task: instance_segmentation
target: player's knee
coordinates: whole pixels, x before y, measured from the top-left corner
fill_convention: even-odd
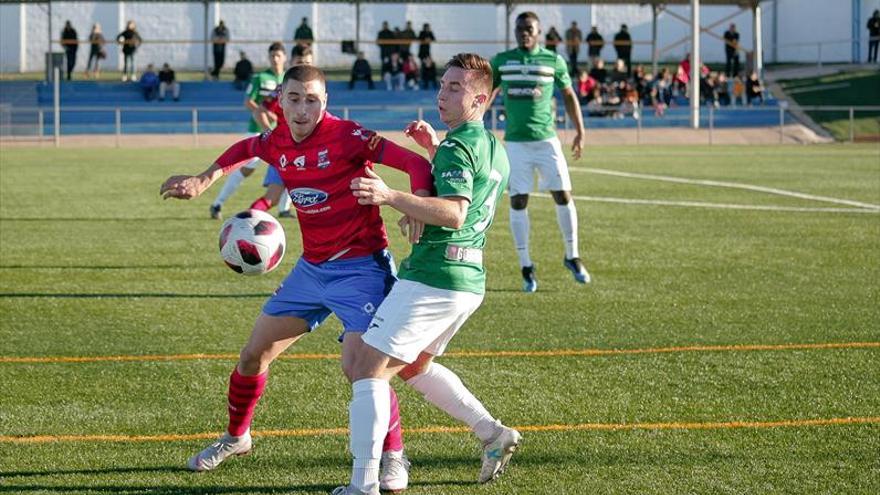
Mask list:
[[[570,191],[561,190],[563,191],[551,191],[552,196],[556,204],[563,206],[568,204],[571,200],[571,195]]]
[[[247,346],[240,352],[238,368],[243,375],[250,376],[256,375],[267,369],[271,361],[268,353],[265,353]]]
[[[521,194],[517,195],[512,195],[510,198],[510,204],[512,209],[517,210],[521,210],[527,208],[529,196],[526,194]]]

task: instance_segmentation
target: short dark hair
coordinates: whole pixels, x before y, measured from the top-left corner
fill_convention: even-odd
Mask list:
[[[272,53],[276,51],[280,51],[284,52],[286,51],[283,44],[280,42],[274,42],[269,46],[268,51],[268,53]]]
[[[286,71],[283,78],[282,85],[287,83],[290,80],[295,80],[303,83],[315,80],[318,80],[326,86],[326,78],[324,72],[320,69],[314,66],[308,65],[299,65],[290,68]]]
[[[539,23],[540,23],[540,21],[536,13],[532,11],[526,11],[519,14],[516,19],[516,22],[519,22],[521,20],[531,19]]]
[[[297,43],[292,49],[291,54],[291,58],[296,57],[304,57],[312,55],[312,50],[310,46],[302,43]]]
[[[452,57],[447,63],[445,67],[447,69],[455,67],[474,73],[474,79],[480,87],[488,92],[492,92],[493,80],[493,74],[490,62],[476,53],[459,53]]]

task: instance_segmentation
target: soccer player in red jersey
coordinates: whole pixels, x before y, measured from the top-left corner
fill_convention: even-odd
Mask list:
[[[296,265],[275,293],[265,304],[230,379],[229,392],[229,424],[225,435],[188,461],[189,469],[201,471],[213,469],[229,456],[247,453],[251,448],[250,424],[254,408],[264,388],[270,363],[293,343],[316,327],[332,312],[343,322],[342,369],[350,380],[355,358],[364,347],[359,335],[366,330],[374,313],[395,281],[393,262],[387,250],[387,235],[377,206],[360,206],[348,187],[354,178],[366,176],[373,163],[382,163],[409,173],[413,193],[429,196],[433,186],[430,165],[424,158],[376,135],[354,122],[337,118],[326,112],[327,100],[325,77],[321,70],[311,66],[297,66],[288,70],[284,77],[280,102],[283,112],[283,123],[274,130],[238,142],[221,155],[208,169],[196,176],[171,176],[159,190],[164,198],[192,199],[199,196],[221,177],[255,156],[271,164],[279,173],[297,209],[304,250]],[[406,487],[408,462],[401,455],[402,446],[390,446],[382,460],[385,489],[400,490]],[[417,240],[423,225],[411,221],[402,224],[411,240]],[[393,416],[389,424],[399,423]]]

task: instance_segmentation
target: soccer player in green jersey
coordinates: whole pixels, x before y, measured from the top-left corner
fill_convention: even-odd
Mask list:
[[[273,95],[282,82],[285,70],[285,64],[287,60],[286,51],[282,43],[276,41],[270,45],[268,50],[269,68],[259,73],[254,75],[247,89],[244,105],[251,115],[248,125],[248,135],[256,135],[274,126],[274,115],[267,111],[262,104],[263,100]],[[240,186],[244,179],[250,176],[260,162],[259,158],[254,158],[246,164],[228,176],[224,185],[210,208],[211,218],[221,219],[221,209],[223,204]],[[289,211],[290,203],[289,199],[283,204],[279,204],[279,211]]]
[[[458,54],[447,64],[438,95],[439,118],[451,129],[441,142],[430,125],[422,121],[411,123],[405,132],[431,155],[436,197],[421,197],[389,189],[378,176],[368,171],[369,177],[353,179],[350,187],[361,205],[387,205],[426,225],[408,258],[402,262],[398,281],[380,307],[362,338],[365,345],[355,361],[350,409],[350,448],[354,458],[351,484],[334,489],[333,495],[378,495],[378,476],[383,434],[379,426],[389,419],[389,379],[398,374],[430,402],[470,426],[483,445],[482,467],[479,482],[491,481],[501,473],[520,441],[520,433],[496,420],[453,372],[432,360],[443,352],[452,337],[481,303],[486,289],[483,250],[488,230],[509,175],[508,159],[500,142],[482,123],[492,89],[492,72],[488,61],[475,54]]]
[[[535,170],[539,176],[539,189],[550,191],[556,204],[557,219],[563,238],[565,251],[564,266],[571,271],[576,281],[583,284],[590,282],[590,276],[580,259],[578,250],[577,213],[571,194],[571,185],[566,160],[556,133],[553,100],[554,87],[561,91],[567,112],[576,129],[576,134],[571,148],[575,160],[580,159],[584,137],[584,126],[578,99],[572,87],[566,61],[557,53],[538,46],[541,31],[539,19],[533,12],[523,12],[516,19],[515,32],[518,48],[497,54],[492,60],[494,97],[500,92],[503,96],[506,115],[505,143],[511,167],[509,186],[510,202],[510,224],[521,267],[524,292],[534,292],[537,288],[534,265],[529,254],[529,220],[527,209],[529,194],[533,189]]]

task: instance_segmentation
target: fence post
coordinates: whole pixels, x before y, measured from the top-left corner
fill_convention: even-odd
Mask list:
[[[850,106],[849,111],[849,139],[850,143],[854,143],[855,132],[854,125],[854,108]]]
[[[708,142],[711,147],[714,143],[714,105],[709,105],[709,115],[708,119],[709,119]]]
[[[784,114],[785,110],[781,105],[779,108],[779,144],[784,144]]]
[[[817,44],[817,63],[819,68],[823,67],[822,66],[822,44],[821,42]]]
[[[346,120],[350,120],[350,111],[349,107],[344,107],[343,110],[343,119]]]
[[[497,109],[496,107],[492,107],[491,112],[491,129],[493,132],[497,131]]]
[[[419,106],[417,110],[417,120],[419,120],[420,121],[424,119],[424,114],[423,107],[421,106]]]
[[[60,67],[53,67],[54,85],[53,97],[54,117],[54,145],[56,148],[60,146],[60,80]]]
[[[642,119],[643,113],[643,109],[640,103],[636,106],[637,110],[637,115],[638,115],[636,119],[637,123],[636,130],[636,143],[637,145],[641,144]]]
[[[118,106],[115,110],[115,126],[116,146],[118,149],[121,145],[120,141],[121,139],[121,110]]]
[[[192,112],[192,122],[193,138],[194,146],[199,147],[198,121],[198,109],[193,107]]]
[[[38,134],[41,144],[45,135],[44,122],[44,115],[42,109],[38,109]]]

